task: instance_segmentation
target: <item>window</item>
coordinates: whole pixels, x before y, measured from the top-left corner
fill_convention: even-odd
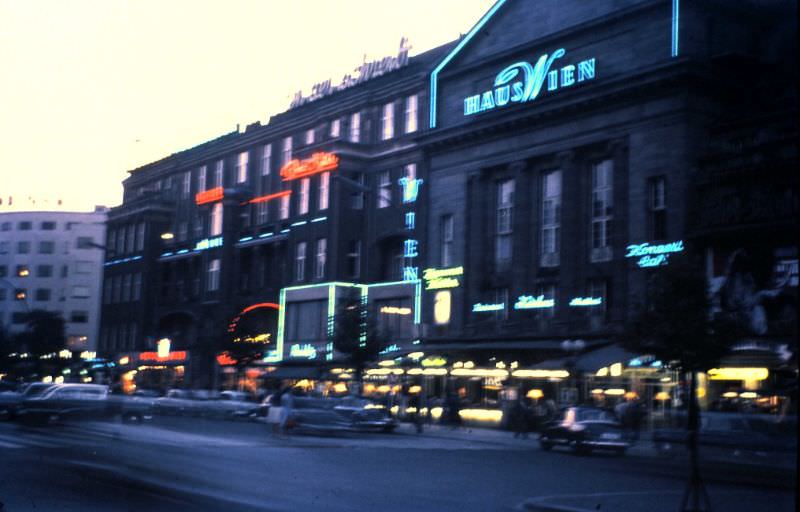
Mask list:
[[[238,156],[237,168],[236,171],[237,179],[237,183],[243,183],[247,182],[248,176],[248,168],[249,154],[246,150],[245,152],[241,152]]]
[[[224,160],[220,160],[216,162],[214,176],[214,187],[222,187],[224,184]]]
[[[183,242],[187,240],[188,236],[188,221],[180,221],[178,224],[178,229],[177,238],[179,242]]]
[[[268,217],[269,207],[268,209],[269,202],[265,201],[261,201],[263,202],[256,203],[256,224],[263,224],[268,222]]]
[[[587,307],[589,314],[593,316],[603,316],[607,308],[607,303],[608,299],[607,294],[607,281],[604,279],[593,279],[588,282],[587,290],[589,298],[597,298],[601,299],[601,304]]]
[[[325,274],[326,259],[327,245],[327,238],[319,238],[316,243],[315,273],[315,278],[320,279],[324,278]]]
[[[136,251],[144,251],[145,233],[145,223],[141,222],[137,224],[136,245]]]
[[[134,226],[133,224],[127,226],[126,241],[126,253],[131,253],[134,251],[136,244]],[[80,237],[79,239],[79,248],[80,246]]]
[[[361,240],[354,240],[349,242],[348,246],[347,261],[347,271],[349,277],[358,278],[360,274],[360,266],[361,244]]]
[[[9,268],[5,265],[0,265],[0,278],[4,278],[7,277],[8,269]],[[43,276],[38,276],[41,277]]]
[[[271,164],[272,148],[271,144],[265,144],[262,149],[261,164],[261,175],[266,176],[270,175],[271,169]]]
[[[133,275],[132,286],[131,300],[135,301],[140,300],[141,296],[142,280],[142,273],[138,273]]]
[[[381,140],[387,140],[392,138],[394,134],[394,104],[390,102],[384,105],[382,111],[382,123]]]
[[[220,259],[214,259],[209,262],[208,266],[207,279],[207,292],[215,291],[219,289],[220,275]]]
[[[164,189],[166,190],[170,190],[172,187],[172,176],[165,178],[164,183]]]
[[[0,229],[5,232],[11,230],[11,222],[3,222]]]
[[[454,233],[454,222],[452,213],[442,216],[441,227],[441,267],[450,267],[453,263]]]
[[[591,217],[591,261],[606,261],[611,259],[610,237],[612,226],[613,202],[613,161],[605,160],[592,166],[592,194]]]
[[[77,310],[79,311],[71,311],[70,318],[70,323],[88,323],[88,318],[89,316],[88,311]]]
[[[292,137],[291,136],[283,138],[283,142],[282,153],[282,158],[281,165],[284,166],[292,159]]]
[[[305,145],[309,145],[314,143],[315,136],[314,129],[309,129],[306,131],[305,138]]]
[[[46,231],[55,230],[56,228],[56,222],[52,221],[43,221],[40,226],[42,230],[48,230]]]
[[[28,254],[30,251],[30,242],[28,241],[19,241],[17,244],[17,253],[20,254]]]
[[[116,231],[112,230],[108,230],[106,234],[106,245],[109,253],[113,255],[116,251]]]
[[[351,115],[350,124],[350,132],[349,137],[350,141],[356,143],[360,142],[361,129],[360,131],[361,119],[360,112],[356,112]]]
[[[211,211],[211,219],[209,232],[209,236],[213,237],[216,236],[221,235],[222,231],[223,217],[223,207],[222,203],[218,202],[212,206]]]
[[[0,241],[0,254],[8,254],[10,242],[8,241]]]
[[[95,265],[90,261],[76,261],[76,274],[91,274]]]
[[[289,215],[290,203],[290,194],[287,194],[280,197],[279,214],[280,219],[283,220],[288,219]]]
[[[51,290],[44,288],[39,288],[35,290],[34,300],[36,301],[43,302],[50,301],[51,297]]]
[[[512,255],[513,217],[513,210],[515,183],[514,180],[509,179],[497,183],[496,225],[495,228],[495,263],[498,270],[504,270],[509,268],[511,263]]]
[[[61,270],[61,277],[64,278],[68,277],[68,265],[64,264],[66,265],[62,265]]]
[[[547,307],[534,310],[538,312],[541,316],[551,318],[555,315],[555,310],[557,302],[556,297],[556,286],[552,283],[547,283],[539,286],[537,290],[537,295],[545,300],[553,300],[553,307]]]
[[[666,206],[666,180],[664,176],[659,176],[650,179],[648,182],[648,227],[650,239],[658,241],[667,239]]]
[[[392,197],[391,190],[391,182],[390,171],[384,171],[378,174],[378,208],[385,208],[391,206],[391,201]]]
[[[27,289],[25,288],[16,288],[14,291],[14,296],[15,300],[22,301],[26,300],[27,298]]]
[[[541,266],[559,266],[560,238],[561,188],[561,171],[557,170],[544,174],[542,185],[542,209],[541,232]]]
[[[320,175],[319,179],[318,200],[318,210],[322,211],[327,209],[329,204],[329,196],[330,176],[330,172],[325,172]]]
[[[32,222],[28,221],[22,221],[18,223],[18,230],[24,231],[31,230],[32,228]]]
[[[296,281],[301,281],[304,279],[304,275],[306,255],[306,242],[298,242],[296,245],[295,270],[295,277]]]
[[[87,298],[90,296],[89,287],[87,286],[72,286],[72,298]]]
[[[6,299],[7,292],[6,288],[2,287],[0,287],[0,301],[5,301]],[[2,321],[2,314],[0,311],[0,324]]]
[[[365,185],[365,177],[363,173],[358,173],[353,176],[353,181],[355,181],[359,186],[358,190],[352,193],[351,198],[351,209],[363,209],[364,205],[364,193],[363,188]]]
[[[15,273],[16,277],[27,277],[30,275],[30,271],[27,265],[18,265],[17,264]]]
[[[191,172],[184,172],[182,179],[182,188],[181,195],[183,199],[189,198],[191,191]]]
[[[508,313],[509,309],[508,298],[509,294],[507,288],[499,288],[495,289],[494,298],[494,303],[503,305],[501,309],[495,312],[495,320],[504,320],[508,319]]]
[[[138,327],[137,323],[133,322],[129,324],[129,344],[128,346],[130,350],[135,350],[136,346]]]
[[[55,249],[55,242],[46,240],[44,240],[39,242],[39,246],[38,250],[39,254],[53,254]]]
[[[120,254],[125,254],[125,231],[126,233],[125,227],[120,227],[117,232],[116,250]]]
[[[309,207],[309,200],[310,178],[302,178],[300,181],[299,192],[298,213],[302,215],[308,213]]]
[[[204,165],[199,168],[197,174],[197,191],[202,192],[206,190],[206,182],[207,166]]]
[[[123,302],[127,302],[131,300],[131,290],[132,278],[131,274],[125,274],[122,279],[122,284],[121,299]]]
[[[194,234],[195,238],[200,239],[198,238],[203,238],[205,229],[204,224],[204,218],[202,214],[198,213],[195,218],[194,227]]]
[[[316,342],[325,341],[327,336],[327,323],[328,319],[327,310],[327,300],[313,300],[315,301],[292,302],[287,305],[286,322],[285,326],[286,338],[295,342]]]
[[[336,119],[332,120],[330,126],[330,136],[333,138],[338,138],[340,135],[340,119]]]
[[[405,103],[405,133],[411,133],[417,131],[418,127],[418,95],[412,95],[407,97]]]

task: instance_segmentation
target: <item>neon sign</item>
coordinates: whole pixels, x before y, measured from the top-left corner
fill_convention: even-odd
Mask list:
[[[293,358],[300,358],[315,359],[317,355],[317,351],[315,347],[309,344],[295,344],[290,347],[290,352],[289,356]]]
[[[291,195],[291,190],[287,190],[275,193],[262,196],[256,197],[248,201],[250,203],[259,203],[268,201],[273,199]]]
[[[223,245],[223,237],[221,236],[212,238],[208,238],[198,241],[195,246],[194,250],[197,251],[220,247]]]
[[[223,187],[216,187],[196,194],[195,199],[197,205],[207,204],[221,200],[224,198],[224,191]]]
[[[525,61],[517,62],[504,69],[496,76],[493,89],[482,93],[470,96],[464,99],[464,115],[468,116],[506,106],[512,103],[524,103],[535,100],[539,95],[546,82],[548,92],[572,86],[595,78],[595,59],[593,58],[578,62],[577,65],[569,64],[554,70],[550,69],[555,61],[565,55],[566,51],[562,47],[550,55],[542,54],[534,66]]]
[[[505,303],[497,303],[489,304],[477,303],[473,305],[472,312],[489,312],[500,311],[505,308]]]
[[[537,297],[529,295],[521,295],[518,299],[513,308],[517,310],[528,309],[533,309],[550,308],[554,307],[555,303],[554,299],[545,299],[544,295],[540,295]]]
[[[159,362],[172,361],[185,361],[187,357],[187,351],[175,351],[163,356],[156,352],[144,352],[140,353],[138,357],[139,361],[155,361]]]
[[[384,74],[401,68],[408,64],[408,52],[410,48],[407,38],[403,37],[400,42],[399,50],[396,57],[386,57],[381,60],[369,62],[365,61],[353,70],[358,75],[346,74],[338,85],[332,85],[330,79],[313,85],[310,96],[303,96],[302,91],[296,91],[290,105],[290,109],[305,104],[380,76]]]
[[[462,276],[464,272],[463,266],[462,266],[443,269],[429,268],[423,271],[423,279],[426,283],[426,290],[435,290],[440,289],[455,288],[460,286],[460,282],[457,277]]]
[[[410,179],[406,177],[402,177],[398,181],[403,190],[403,203],[415,202],[417,198],[419,190],[420,185],[423,183],[423,179]]]
[[[601,305],[603,301],[602,297],[576,297],[569,302],[569,306],[576,307],[585,307],[596,306]]]
[[[625,258],[639,258],[637,265],[642,268],[661,266],[668,264],[670,254],[684,252],[684,244],[683,240],[673,242],[659,245],[651,245],[647,242],[639,244],[628,245],[626,249],[628,251]]]
[[[409,315],[412,313],[411,308],[406,307],[384,306],[380,308],[380,312],[386,314]]]
[[[339,158],[335,154],[326,152],[318,152],[313,154],[310,158],[303,160],[294,159],[285,164],[280,171],[280,175],[284,181],[292,180],[309,176],[338,168]]]
[[[414,259],[420,255],[418,250],[419,244],[418,239],[408,238],[404,242],[403,258],[404,256],[403,281],[419,281],[419,267],[414,264]],[[403,187],[403,203],[407,204],[416,202],[418,196],[419,188],[424,181],[421,179],[412,179],[404,177],[398,180],[399,184]],[[413,210],[404,214],[405,229],[412,232],[416,226],[416,214]]]

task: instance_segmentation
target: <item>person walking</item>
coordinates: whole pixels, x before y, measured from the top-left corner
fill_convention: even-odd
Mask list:
[[[288,428],[294,406],[294,396],[293,389],[289,388],[283,394],[281,398],[281,409],[280,430],[282,435],[286,437],[289,435]]]

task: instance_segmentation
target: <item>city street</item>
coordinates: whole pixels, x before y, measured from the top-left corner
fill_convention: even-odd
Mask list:
[[[0,423],[0,499],[5,511],[38,510],[70,511],[75,510],[272,510],[279,511],[412,510],[453,511],[522,510],[524,502],[576,507],[580,509],[676,511],[684,485],[685,461],[654,458],[644,449],[633,449],[627,457],[607,455],[578,456],[564,451],[542,452],[534,440],[513,439],[510,433],[475,429],[451,431],[435,426],[419,436],[404,424],[396,434],[351,434],[340,436],[299,436],[283,439],[270,436],[266,425],[248,422],[229,422],[190,418],[157,418],[150,424],[89,423],[43,428],[26,427],[12,423]],[[708,490],[715,509],[728,511],[793,510],[794,498],[792,474],[707,465]]]

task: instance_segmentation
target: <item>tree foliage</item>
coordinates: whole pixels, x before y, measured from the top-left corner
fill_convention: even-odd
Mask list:
[[[64,320],[59,313],[36,309],[29,312],[26,319],[26,330],[16,334],[16,343],[20,348],[35,357],[56,353],[64,348],[66,341]]]
[[[369,363],[377,360],[380,354],[389,344],[389,337],[387,333],[379,328],[373,317],[369,314],[367,305],[358,300],[341,305],[334,314],[334,334],[332,342],[335,350],[345,355],[349,363],[355,368],[359,382],[364,369]]]

